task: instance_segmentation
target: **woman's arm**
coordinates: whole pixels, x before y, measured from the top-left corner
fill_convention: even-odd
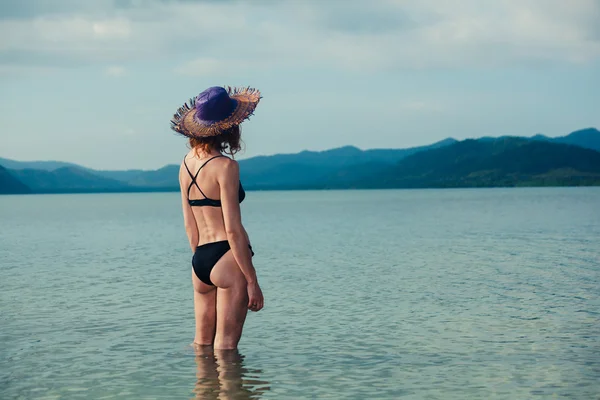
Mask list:
[[[251,244],[248,233],[247,232],[243,226],[242,227],[242,228],[244,232],[244,234],[249,245],[251,245]]]
[[[256,273],[252,263],[251,251],[248,246],[249,242],[248,236],[241,222],[241,213],[239,205],[239,165],[235,160],[230,160],[225,163],[225,168],[221,169],[218,179],[220,187],[220,193],[224,222],[228,240],[234,257],[246,279],[249,284],[257,282]]]
[[[195,252],[197,246],[199,241],[199,234],[197,224],[190,205],[189,206],[187,195],[187,189],[183,183],[183,177],[186,176],[186,172],[185,168],[182,163],[180,169],[179,176],[181,196],[182,200],[182,206],[184,221],[185,228],[186,232],[192,252]]]

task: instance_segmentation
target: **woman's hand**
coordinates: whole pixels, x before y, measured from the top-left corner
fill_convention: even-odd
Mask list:
[[[249,310],[256,312],[260,310],[264,307],[264,300],[262,292],[259,285],[257,281],[252,282],[254,283],[248,283],[247,288],[249,300],[248,307]]]

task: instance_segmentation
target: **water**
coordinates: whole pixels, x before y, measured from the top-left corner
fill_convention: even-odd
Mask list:
[[[598,398],[600,387],[600,188],[532,189],[291,192],[250,192],[241,209],[256,253],[254,260],[267,302],[264,311],[249,315],[238,353],[213,354],[209,351],[196,354],[189,344],[194,336],[190,254],[183,229],[178,193],[23,196],[0,196],[0,399],[118,399],[241,398],[452,399]]]

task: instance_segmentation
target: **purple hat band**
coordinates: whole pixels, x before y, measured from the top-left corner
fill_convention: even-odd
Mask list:
[[[227,90],[222,87],[211,87],[202,92],[196,97],[195,104],[195,118],[200,122],[206,124],[213,124],[224,120],[231,116],[238,106],[237,100],[231,98],[228,93]]]

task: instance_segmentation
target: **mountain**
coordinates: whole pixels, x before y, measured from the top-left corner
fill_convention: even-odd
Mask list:
[[[458,142],[452,137],[430,145],[403,149],[381,149],[363,150],[350,146],[323,151],[303,151],[298,153],[256,157],[240,160],[241,179],[246,189],[304,189],[321,188],[490,186],[537,185],[585,185],[598,184],[594,154],[600,149],[600,132],[593,128],[587,128],[556,139],[538,133],[530,138],[507,136],[498,138],[486,137]],[[179,191],[178,177],[179,165],[169,165],[157,170],[97,171],[61,162],[21,162],[0,158],[0,165],[15,167],[9,173],[35,192],[136,191]],[[36,164],[40,169],[24,168]],[[578,162],[589,161],[587,168]]]
[[[556,137],[552,138],[539,133],[529,138],[521,137],[520,138],[538,141],[544,141],[558,143],[568,144],[577,146],[598,151],[600,151],[600,131],[594,128],[588,128],[572,132],[566,136]],[[506,135],[508,136],[495,137],[487,136],[479,138],[479,140],[488,141],[494,141],[498,139],[502,139],[518,137],[519,136],[514,136]]]
[[[38,170],[51,171],[55,170],[59,168],[68,167],[75,167],[84,168],[75,164],[66,162],[54,161],[17,161],[4,158],[0,158],[0,165],[6,168],[11,170],[34,169]]]
[[[353,166],[358,165],[368,165],[390,166],[408,155],[434,148],[446,146],[457,141],[450,138],[430,145],[403,149],[384,149],[362,150],[352,146],[348,146],[324,151],[304,151],[293,154],[281,154],[270,156],[261,156],[240,160],[241,179],[246,189],[271,189],[320,184],[326,182],[336,176],[342,181],[352,180],[356,176],[364,176]],[[178,175],[179,165],[168,165],[160,169],[151,171],[136,170],[118,171],[99,171],[71,165],[49,171],[54,162],[39,162],[47,170],[42,171],[25,168],[32,162],[23,162],[1,159],[0,163],[16,166],[14,174],[36,191],[117,191],[179,190]]]
[[[83,168],[99,176],[124,182],[128,182],[134,179],[139,175],[149,171],[139,170],[95,170]]]
[[[89,172],[85,169],[78,167],[62,167],[52,171],[29,169],[12,170],[12,174],[31,188],[34,192],[43,193],[83,191],[111,191],[127,189],[130,186],[125,183],[112,179],[102,177]]]
[[[406,188],[429,187],[484,187],[507,186],[583,185],[600,185],[600,152],[575,146],[543,141],[535,141],[513,137],[507,137],[494,140],[467,140],[445,147],[415,154],[402,160],[393,168],[384,172],[379,171],[361,183],[355,181],[355,187]]]
[[[345,182],[352,178],[353,174],[358,172],[358,176],[362,176],[361,168],[366,166],[368,172],[373,168],[391,166],[403,158],[416,153],[446,146],[456,142],[456,139],[449,138],[430,145],[403,149],[380,149],[362,150],[353,146],[349,146],[323,151],[304,151],[293,154],[280,154],[269,156],[260,156],[240,161],[240,174],[245,187],[251,189],[294,188],[326,183],[332,180],[335,175]]]
[[[598,151],[600,151],[600,131],[594,128],[589,128],[580,130],[573,132],[566,136],[562,137],[555,138],[553,141],[558,143],[562,143],[574,145]]]
[[[442,147],[456,142],[454,138],[448,138],[430,145],[401,149],[378,149],[362,150],[353,146],[348,146],[322,151],[303,151],[298,153],[286,154],[279,154],[268,156],[260,156],[254,157],[240,161],[240,166],[250,170],[254,173],[260,173],[277,166],[284,164],[307,164],[321,166],[342,166],[370,162],[383,162],[394,163],[407,156],[419,152],[434,148]]]
[[[137,187],[154,188],[170,188],[175,190],[179,190],[179,185],[178,176],[180,167],[177,165],[168,165],[155,171],[143,171],[126,181],[129,185]]]
[[[24,194],[32,192],[28,187],[12,175],[9,170],[0,165],[0,194]]]
[[[552,141],[553,139],[549,137],[542,134],[537,134],[531,137],[532,140],[548,141]]]

